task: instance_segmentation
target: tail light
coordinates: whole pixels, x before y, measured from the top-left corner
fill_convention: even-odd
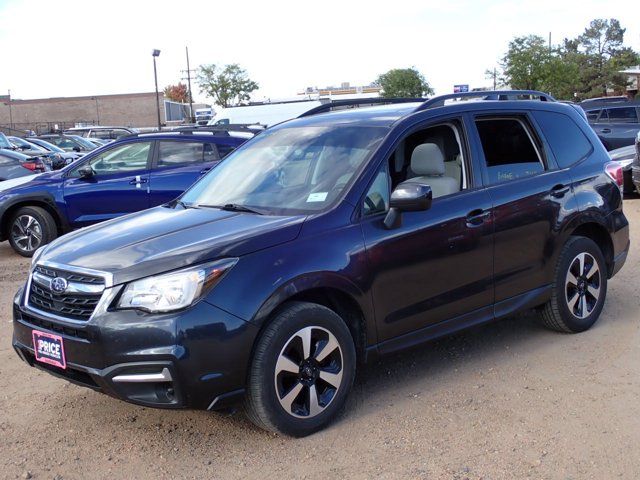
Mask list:
[[[624,176],[622,166],[617,162],[613,161],[605,164],[605,172],[617,185],[622,191],[624,182]]]
[[[24,162],[20,165],[23,167],[32,171],[34,171],[38,169],[40,169],[38,163],[34,162]]]

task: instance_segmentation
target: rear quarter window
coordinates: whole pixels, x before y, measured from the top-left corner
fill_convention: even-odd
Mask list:
[[[590,154],[593,148],[591,143],[582,131],[569,116],[560,113],[544,111],[534,111],[533,114],[549,144],[558,164],[560,168],[566,168],[578,162]]]

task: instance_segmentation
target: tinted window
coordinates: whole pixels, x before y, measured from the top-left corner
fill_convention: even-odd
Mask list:
[[[211,161],[218,160],[218,154],[215,145],[198,142],[161,141],[159,145],[158,164],[159,167],[180,165],[192,163],[200,163],[204,161]]]
[[[593,122],[595,122],[598,118],[598,116],[600,112],[600,110],[594,110],[590,111],[587,111],[586,113],[588,121]]]
[[[388,162],[384,162],[381,167],[367,193],[364,200],[363,211],[365,215],[371,215],[386,212],[389,206],[390,186],[390,181],[387,168]]]
[[[592,149],[592,145],[580,128],[574,122],[571,118],[563,114],[551,112],[539,111],[535,111],[534,115],[551,147],[559,166],[563,168],[570,166],[588,155]]]
[[[545,170],[522,118],[498,118],[490,119],[486,118],[476,120],[476,124],[483,148],[490,183],[493,184],[537,174]]]
[[[220,158],[224,158],[225,157],[234,150],[235,150],[236,147],[232,145],[226,145],[218,144],[216,145]]]
[[[610,122],[633,123],[637,123],[638,121],[636,110],[634,107],[623,107],[619,108],[613,108],[607,109],[609,120]]]
[[[147,161],[150,150],[151,142],[138,142],[119,146],[105,151],[96,156],[88,163],[93,169],[96,175],[107,175],[131,171],[144,170],[147,166]],[[73,176],[79,176],[78,170],[87,164],[82,164],[70,174]]]
[[[96,138],[106,140],[113,138],[112,134],[111,136],[111,131],[107,130],[95,130],[91,131],[90,136]]]

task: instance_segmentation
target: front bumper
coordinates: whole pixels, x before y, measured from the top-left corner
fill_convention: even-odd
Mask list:
[[[229,407],[242,397],[251,350],[257,331],[256,327],[204,301],[186,310],[170,314],[145,314],[134,311],[106,311],[96,315],[86,322],[66,322],[43,315],[24,305],[22,295],[18,295],[14,301],[13,312],[13,346],[19,356],[30,365],[72,382],[129,402],[150,407],[170,408],[220,409]],[[32,341],[32,330],[48,332],[63,337],[67,368],[63,369],[36,361]]]

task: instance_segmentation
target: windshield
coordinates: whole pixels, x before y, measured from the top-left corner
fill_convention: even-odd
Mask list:
[[[356,127],[340,125],[282,128],[274,131],[266,131],[232,154],[190,189],[181,199],[184,203],[196,206],[212,206],[239,205],[253,208],[259,212],[278,215],[285,214],[306,214],[323,210],[332,205],[385,136],[387,129],[379,127]]]
[[[64,153],[65,151],[59,147],[41,139],[34,139],[30,138],[29,140],[30,142],[38,145],[46,149],[47,150],[59,153]]]
[[[68,135],[69,138],[71,138],[83,147],[89,150],[92,150],[96,148],[96,145],[95,145],[89,141],[82,137],[77,135]]]
[[[13,147],[12,146],[8,140],[4,133],[0,132],[0,148],[10,149]]]
[[[19,147],[25,147],[29,149],[30,150],[41,152],[45,152],[47,151],[43,148],[39,146],[26,141],[18,137],[10,137],[10,142]]]

